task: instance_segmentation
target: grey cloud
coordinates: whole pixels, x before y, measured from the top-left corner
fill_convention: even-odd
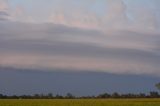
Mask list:
[[[0,17],[0,21],[6,21],[7,19],[3,17]]]
[[[78,43],[64,42],[56,42],[58,41],[51,42],[31,40],[9,40],[7,41],[1,41],[0,44],[0,48],[1,52],[10,52],[29,53],[33,53],[51,55],[60,55],[65,56],[63,55],[70,56],[78,56],[91,57],[107,59],[108,58],[123,59],[127,60],[128,59],[141,61],[142,59],[146,60],[150,60],[160,62],[159,59],[159,55],[154,54],[154,52],[149,52],[141,50],[135,49],[118,48],[102,47],[97,46],[89,44]]]
[[[0,11],[0,21],[8,20],[9,14],[8,13],[4,11]]]
[[[4,61],[6,66],[10,59],[13,59],[14,61],[7,65],[18,64],[30,64],[27,62],[33,61],[33,65],[37,66],[41,65],[52,66],[52,69],[58,60],[59,61],[57,68],[61,68],[62,65],[67,69],[72,66],[79,64],[77,67],[84,70],[89,68],[90,70],[96,68],[94,67],[96,62],[97,67],[103,66],[100,70],[106,70],[107,72],[120,73],[126,72],[127,74],[127,69],[132,68],[128,65],[133,65],[136,70],[130,69],[129,73],[145,73],[160,74],[158,70],[160,61],[160,56],[155,48],[157,47],[154,40],[160,37],[157,35],[150,35],[139,33],[132,32],[128,31],[124,31],[115,33],[110,33],[106,34],[98,31],[92,30],[86,30],[78,28],[68,27],[62,25],[46,24],[28,24],[22,23],[4,22],[0,22],[0,54],[1,52],[0,58],[4,60],[0,63],[4,66],[3,61]],[[140,45],[133,47],[125,47],[125,45],[129,45],[133,43],[146,45],[146,50]],[[26,60],[31,59],[23,63],[20,59],[16,61],[14,56],[16,53],[18,57],[19,56],[23,56],[23,59]],[[88,61],[92,61],[94,59],[95,63],[91,63],[87,66],[81,63]],[[107,64],[111,64],[112,67],[107,70]],[[94,42],[100,41],[97,43],[90,42],[90,40],[94,40]],[[120,64],[121,69],[115,68]],[[51,58],[49,60],[48,56],[51,57],[56,58],[56,60]],[[44,62],[37,62],[44,59]],[[36,59],[32,60],[33,56]],[[122,67],[129,67],[126,69]],[[36,57],[40,55],[42,57]]]
[[[3,36],[5,38],[9,37],[10,38],[16,37],[20,39],[24,37],[25,38],[35,38],[33,37],[40,38],[48,38],[49,40],[50,36],[52,40],[53,38],[57,39],[59,38],[63,39],[63,37],[69,37],[73,36],[73,37],[78,35],[82,37],[83,36],[92,36],[94,37],[98,35],[102,35],[99,31],[93,30],[89,30],[78,28],[72,27],[68,27],[63,25],[55,24],[48,24],[50,23],[42,24],[36,24],[24,23],[8,22],[2,22],[1,24],[0,22],[0,27],[4,29],[0,32],[1,33],[1,37]],[[23,36],[20,35],[23,34]],[[13,33],[14,35],[11,34]]]
[[[9,16],[9,14],[3,11],[0,11],[0,16]]]
[[[8,1],[6,0],[0,0],[0,21],[4,21],[8,20],[10,16],[9,12],[9,8]]]

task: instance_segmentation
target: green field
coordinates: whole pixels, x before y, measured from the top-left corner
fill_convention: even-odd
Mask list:
[[[33,100],[26,100],[21,99],[17,100],[0,100],[0,106],[160,106],[160,99],[84,99],[86,100],[82,99],[78,99],[66,100],[68,99],[60,100],[46,100],[48,99],[40,100],[37,99]]]

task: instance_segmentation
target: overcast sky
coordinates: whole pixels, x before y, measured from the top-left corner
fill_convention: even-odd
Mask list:
[[[33,69],[59,69],[77,71],[82,70],[114,73],[119,74],[141,74],[156,75],[160,76],[160,4],[159,0],[0,0],[0,67],[9,67]]]

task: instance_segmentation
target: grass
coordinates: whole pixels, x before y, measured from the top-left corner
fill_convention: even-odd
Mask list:
[[[30,99],[26,100],[22,99],[12,100],[4,99],[6,100],[0,100],[0,106],[160,106],[160,99],[69,99],[71,100],[63,99],[61,100],[57,99],[53,100],[49,99],[45,99],[39,100],[41,99],[36,99],[28,100]]]

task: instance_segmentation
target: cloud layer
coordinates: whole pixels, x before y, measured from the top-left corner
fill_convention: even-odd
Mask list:
[[[150,35],[132,32],[118,32],[115,34],[112,32],[107,35],[98,31],[92,30],[87,30],[70,27],[62,26],[64,25],[44,24],[32,24],[10,23],[6,23],[1,23],[0,43],[0,53],[1,53],[0,57],[1,61],[0,64],[3,66],[8,66],[26,68],[51,68],[78,70],[82,70],[105,71],[113,73],[138,73],[159,74],[159,68],[160,58],[158,49],[158,45],[154,42],[160,37],[156,35]]]
[[[32,15],[32,12],[36,11],[36,6],[34,11],[28,11],[21,7],[15,6],[15,8],[11,8],[9,4],[11,1],[0,0],[0,65],[5,67],[28,68],[41,68],[56,69],[77,70],[100,71],[113,73],[138,74],[149,74],[160,75],[159,67],[160,61],[160,53],[159,42],[160,37],[158,20],[156,15],[156,11],[152,11],[151,9],[147,8],[130,8],[129,10],[129,5],[125,2],[121,0],[110,0],[99,2],[96,0],[92,1],[88,0],[84,2],[85,1],[78,2],[86,5],[84,7],[83,5],[75,6],[77,2],[70,0],[71,4],[65,4],[65,0],[59,0],[62,2],[54,1],[61,5],[48,14],[44,19],[35,20],[40,14]],[[106,3],[105,6],[99,7],[98,6],[103,4]],[[76,8],[71,10],[69,7]],[[101,9],[104,12],[100,13]],[[92,3],[92,6],[88,5]]]
[[[6,1],[2,0],[0,0],[0,21],[8,20],[9,16],[8,9],[8,5]]]

